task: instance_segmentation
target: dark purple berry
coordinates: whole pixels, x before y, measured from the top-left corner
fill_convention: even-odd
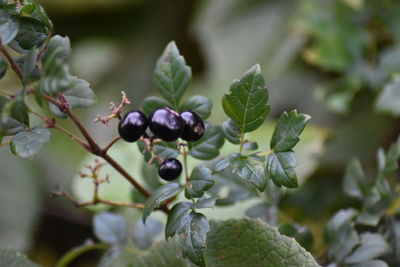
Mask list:
[[[195,112],[188,110],[187,110],[180,113],[180,116],[183,122],[184,127],[183,128],[183,132],[181,136],[182,139],[191,142],[199,140],[204,134],[205,130],[205,126],[203,121]]]
[[[133,110],[123,116],[123,117],[120,121],[118,126],[118,130],[120,137],[124,140],[128,142],[134,142],[138,140],[145,132],[147,128],[148,124],[148,121],[145,115],[141,111],[137,110]]]
[[[168,158],[162,162],[158,169],[158,173],[161,178],[168,181],[171,181],[175,179],[181,174],[182,170],[182,165],[180,161],[174,158]]]
[[[170,108],[161,108],[152,112],[149,117],[149,125],[150,129],[155,136],[165,141],[174,141],[180,137],[182,133],[183,129],[183,123],[178,113]]]

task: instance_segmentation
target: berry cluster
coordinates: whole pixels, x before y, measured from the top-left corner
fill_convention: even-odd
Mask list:
[[[197,141],[204,135],[205,127],[203,120],[194,112],[190,110],[187,110],[180,113],[167,107],[157,109],[150,114],[148,118],[146,116],[143,112],[136,110],[131,111],[124,115],[120,121],[118,127],[119,134],[122,139],[128,142],[135,142],[143,136],[147,136],[146,131],[148,126],[150,130],[153,133],[154,137],[168,142],[175,141],[179,138],[189,142]],[[169,181],[176,179],[182,173],[182,165],[180,161],[174,158],[169,158],[162,161],[158,169],[159,176],[163,179]]]

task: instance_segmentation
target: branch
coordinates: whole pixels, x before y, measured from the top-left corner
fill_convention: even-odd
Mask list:
[[[23,80],[23,74],[19,66],[18,66],[13,58],[7,50],[2,44],[0,47],[0,51],[6,58],[9,63],[10,63],[11,67],[17,75],[22,82]]]
[[[114,144],[118,142],[121,138],[120,136],[117,136],[115,137],[106,145],[101,149],[102,153],[106,153]]]

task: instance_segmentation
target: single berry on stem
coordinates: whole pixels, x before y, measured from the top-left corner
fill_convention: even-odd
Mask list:
[[[164,107],[166,108],[161,108],[154,111],[150,114],[149,119],[149,126],[154,135],[159,138],[165,141],[174,141],[180,137],[182,133],[183,129],[183,123],[178,113],[170,108]]]
[[[205,130],[205,126],[203,121],[200,116],[199,116],[194,112],[190,110],[187,110],[180,113],[180,116],[183,122],[184,127],[183,128],[183,132],[181,136],[182,139],[186,141],[190,141],[191,142],[199,140],[204,134]]]
[[[174,158],[168,158],[162,162],[158,169],[158,173],[161,178],[167,181],[171,181],[175,179],[181,174],[182,170],[182,165],[180,161]]]
[[[138,110],[133,110],[124,115],[124,116],[120,121],[118,126],[118,130],[120,137],[124,140],[128,142],[134,142],[138,140],[145,132],[147,128],[148,124],[148,121],[145,115],[145,114]]]

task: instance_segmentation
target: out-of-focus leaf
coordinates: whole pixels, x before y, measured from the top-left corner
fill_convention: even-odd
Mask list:
[[[325,237],[328,241],[336,236],[342,228],[349,224],[358,214],[357,210],[352,209],[348,209],[346,210],[340,210],[337,212],[335,214],[330,220],[327,225],[325,232]]]
[[[311,117],[305,114],[298,114],[296,110],[293,110],[288,113],[287,112],[283,112],[278,121],[273,134],[270,144],[270,148],[275,152],[285,152],[293,149],[294,146],[299,142],[300,138],[300,134],[302,133],[307,122]]]
[[[190,180],[189,184],[186,188],[186,194],[192,198],[197,198],[202,196],[206,190],[213,186],[215,182],[214,182],[211,171],[207,168],[202,166],[194,168],[190,176]]]
[[[267,103],[268,101],[268,92],[265,86],[265,82],[261,72],[260,65],[256,65],[250,69],[238,80],[234,80],[229,91],[224,96],[222,100],[223,110],[236,125],[240,129],[241,133],[250,132],[258,128],[264,121],[270,109]]]
[[[4,110],[9,104],[10,106],[10,101],[7,97],[0,95],[0,135],[4,136],[9,135],[13,135],[17,133],[26,129],[28,128],[24,125],[24,124],[13,118],[12,118],[6,114],[5,116],[2,111],[4,111],[9,114],[9,110],[7,111]]]
[[[179,153],[178,153],[176,145],[174,142],[160,142],[153,145],[153,150],[155,154],[162,158],[167,159],[165,158],[177,157]],[[146,144],[142,141],[138,141],[137,144],[140,151],[140,152],[144,154],[144,159],[147,163],[151,158],[151,154],[150,152],[146,150]]]
[[[380,234],[366,232],[360,235],[360,245],[348,256],[344,260],[344,264],[357,264],[369,261],[380,257],[386,254],[392,250],[389,245]]]
[[[17,134],[13,136],[12,140],[12,144],[15,148],[15,152],[22,158],[30,158],[37,153],[38,153],[44,143],[49,142],[51,133],[45,128],[39,127],[35,127],[31,130],[18,132]]]
[[[173,183],[166,184],[154,191],[148,199],[143,210],[142,218],[144,223],[145,223],[146,219],[151,213],[152,211],[166,200],[175,195],[181,190],[181,186],[177,183],[173,182]]]
[[[204,96],[198,95],[197,95],[190,98],[183,103],[180,108],[180,111],[191,110],[195,112],[197,114],[204,120],[206,120],[211,114],[212,105],[212,101],[208,98]]]
[[[280,233],[290,237],[294,237],[299,244],[304,248],[308,250],[312,249],[313,241],[313,236],[309,229],[307,227],[299,225],[300,224],[283,224],[278,227],[278,229]]]
[[[184,58],[180,54],[175,42],[170,42],[165,49],[163,53],[157,62],[154,74],[154,79],[156,88],[161,95],[172,105],[172,107],[178,110],[180,101],[183,95],[187,89],[191,80],[192,75],[190,67],[186,65]]]
[[[15,250],[11,249],[0,249],[0,266],[15,267],[38,267],[40,266],[36,264],[29,260],[26,256]]]
[[[176,250],[174,245],[170,242],[163,241],[158,243],[153,247],[149,250],[145,251],[138,251],[137,253],[133,253],[129,248],[125,251],[122,251],[121,255],[114,260],[111,264],[111,266],[120,267],[124,267],[132,265],[136,267],[146,267],[150,266],[165,267],[192,267],[193,265],[188,261],[178,254]]]
[[[38,52],[38,50],[37,49],[33,49],[28,52],[28,53],[24,59],[22,66],[23,78],[25,83],[26,82],[31,81],[40,78],[40,75],[38,75],[39,69],[37,65],[36,64],[36,60]]]
[[[351,265],[351,267],[389,267],[389,265],[385,262],[381,260],[373,260],[371,261],[365,262],[357,264]]]
[[[10,102],[9,112],[9,116],[19,122],[27,126],[29,126],[29,116],[28,109],[24,102],[23,97],[24,96],[19,96],[21,97],[17,97]]]
[[[205,132],[203,137],[199,140],[195,142],[189,143],[189,149],[190,147],[189,155],[195,158],[205,160],[209,160],[215,158],[219,155],[219,149],[224,145],[224,139],[222,129],[220,126],[216,126],[209,123],[205,123]]]
[[[250,151],[254,151],[258,149],[258,143],[256,142],[247,142],[243,144],[243,149]]]
[[[277,186],[284,186],[290,188],[294,188],[298,187],[297,176],[294,169],[296,165],[296,160],[294,151],[289,151],[283,152],[272,153],[268,155],[266,169],[266,176],[268,179],[272,179]]]
[[[142,108],[143,106],[143,111],[146,115],[150,115],[153,111],[159,108],[167,107],[171,107],[171,105],[165,100],[161,98],[153,96],[149,96],[151,97],[146,97],[143,101]]]
[[[7,45],[9,43],[16,37],[18,33],[19,27],[18,21],[7,13],[6,11],[2,10],[0,10],[0,36],[1,42],[3,45]]]
[[[276,226],[277,222],[277,218],[278,212],[277,206],[273,205],[270,206],[264,203],[259,203],[251,207],[246,211],[246,215],[250,217],[255,219],[257,218],[262,220],[273,226]]]
[[[0,79],[3,78],[6,73],[8,68],[8,64],[6,60],[4,59],[0,59]]]
[[[233,172],[235,173],[243,179],[247,181],[254,186],[261,192],[265,190],[266,184],[266,178],[264,174],[264,168],[260,161],[257,160],[252,157],[240,155],[241,154],[235,154],[229,157],[229,161],[233,168]]]
[[[268,225],[259,220],[242,219],[240,220],[230,220],[219,222],[211,221],[211,229],[207,236],[207,245],[204,253],[206,265],[211,267],[216,266],[234,266],[239,263],[243,266],[266,266],[270,267],[283,266],[319,266],[310,254],[301,247],[295,240],[282,235],[275,228]]]
[[[117,214],[104,212],[105,213],[99,213],[94,216],[93,223],[94,232],[97,238],[103,242],[114,245],[121,246],[125,244],[127,237],[127,229],[125,221],[122,216]]]
[[[375,104],[375,109],[379,111],[384,112],[391,114],[395,116],[400,116],[400,76],[395,76],[392,81],[386,84],[381,92],[378,97]]]
[[[29,51],[36,47],[40,47],[47,38],[47,30],[44,24],[43,24],[37,20],[27,17],[18,17],[19,31],[15,38],[10,42],[9,46],[13,48],[16,51],[23,54],[29,53]]]
[[[398,165],[398,161],[400,157],[400,135],[396,142],[391,145],[386,155],[382,149],[379,153],[379,150],[378,153],[378,159],[379,167],[380,171],[382,171],[384,175],[389,175],[397,170],[399,166]]]
[[[139,248],[143,249],[147,249],[151,247],[154,241],[158,234],[160,234],[163,228],[163,225],[158,221],[148,218],[145,225],[140,219],[136,220],[133,226],[133,237],[135,242],[138,246]]]
[[[363,199],[368,191],[369,185],[369,181],[365,175],[360,162],[358,159],[354,159],[347,164],[345,175],[343,181],[343,191],[349,196],[354,197],[359,199]]]
[[[195,204],[194,203],[194,208],[197,209],[213,208],[215,207],[216,199],[217,198],[207,198],[203,196],[204,197],[199,198]]]
[[[344,224],[340,229],[335,235],[331,246],[328,251],[328,257],[333,260],[337,262],[342,262],[346,256],[350,254],[356,246],[360,244],[360,238],[356,230],[349,224]]]

